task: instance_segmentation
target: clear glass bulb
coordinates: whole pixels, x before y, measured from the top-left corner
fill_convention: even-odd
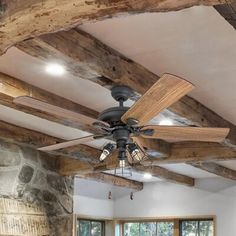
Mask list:
[[[141,150],[135,149],[134,149],[131,154],[133,158],[137,161],[141,161],[143,158],[143,156],[141,152],[139,151]]]
[[[125,166],[125,160],[120,160],[119,163],[120,168],[124,168]]]
[[[108,150],[104,149],[101,155],[100,156],[99,160],[100,158],[100,162],[101,161],[105,160],[106,158],[110,153]]]

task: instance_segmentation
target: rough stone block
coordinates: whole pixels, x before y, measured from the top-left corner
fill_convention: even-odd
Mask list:
[[[11,152],[3,150],[0,150],[0,167],[16,166],[20,165],[21,161],[21,157],[19,153],[15,152]]]
[[[17,181],[17,178],[19,171],[18,169],[2,168],[0,168],[0,194],[4,196],[5,195],[10,195],[14,193],[15,185]]]
[[[46,173],[40,170],[36,170],[36,173],[34,177],[33,176],[32,185],[33,185],[42,189],[43,188],[47,188],[47,177]]]
[[[25,183],[29,183],[31,180],[33,176],[34,172],[34,171],[33,167],[32,167],[28,165],[24,165],[21,170],[18,177],[21,182],[27,184]]]
[[[73,226],[73,218],[72,214],[68,214],[70,215],[54,217],[49,217],[50,226],[54,226],[55,227],[50,227],[50,236],[68,236],[72,236],[73,230],[72,232]]]
[[[33,162],[37,163],[38,161],[38,151],[35,149],[28,147],[24,147],[26,146],[22,147],[21,146],[21,150],[23,157],[27,160],[25,161]]]
[[[39,158],[41,163],[41,167],[45,169],[50,171],[55,172],[57,168],[57,157],[53,157],[48,155],[48,154],[43,152],[39,152]]]

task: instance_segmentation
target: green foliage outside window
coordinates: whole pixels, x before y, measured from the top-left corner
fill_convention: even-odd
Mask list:
[[[173,236],[174,232],[174,223],[172,222],[143,222],[139,223],[125,223],[124,226],[124,236]]]
[[[213,222],[212,220],[188,220],[184,221],[181,221],[181,236],[212,236],[214,235],[214,231]]]
[[[78,229],[77,232],[77,236],[104,236],[104,222],[100,221],[82,220],[78,220],[78,224],[77,225]]]

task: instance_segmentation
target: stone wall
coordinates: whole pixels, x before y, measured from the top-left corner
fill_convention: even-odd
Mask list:
[[[45,210],[48,218],[50,230],[50,236],[72,236],[72,228],[73,221],[72,219],[73,203],[72,197],[73,193],[73,178],[59,176],[56,172],[56,158],[53,158],[30,147],[20,145],[0,140],[0,197],[15,199],[18,199],[26,203],[33,204],[36,206],[43,207]]]

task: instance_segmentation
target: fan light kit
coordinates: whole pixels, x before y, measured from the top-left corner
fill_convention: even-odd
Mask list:
[[[124,106],[124,102],[133,97],[134,93],[132,89],[126,86],[119,85],[112,88],[111,93],[112,97],[119,103],[119,106],[110,108],[100,113],[98,119],[91,118],[73,111],[67,110],[63,108],[49,104],[31,97],[24,96],[15,98],[14,103],[26,106],[55,115],[64,116],[69,119],[73,119],[86,125],[92,125],[97,128],[99,134],[92,135],[61,143],[39,148],[42,151],[52,151],[67,147],[85,143],[96,139],[105,138],[111,141],[104,146],[100,157],[100,161],[104,161],[117,149],[119,167],[115,170],[115,174],[126,176],[127,173],[130,173],[130,169],[125,170],[126,166],[138,165],[142,163],[148,156],[143,139],[161,139],[169,142],[184,141],[222,142],[229,132],[229,128],[214,128],[196,127],[157,125],[147,125],[148,122],[189,92],[195,87],[189,82],[176,76],[168,74],[164,74],[141,98],[130,107]]]

